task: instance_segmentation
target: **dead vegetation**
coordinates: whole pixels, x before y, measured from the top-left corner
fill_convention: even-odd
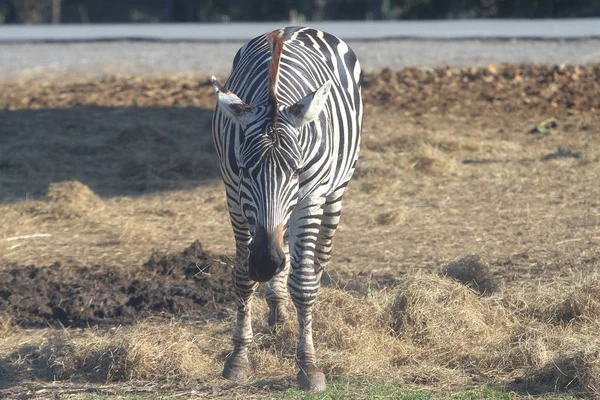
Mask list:
[[[399,281],[395,287],[374,293],[367,297],[333,288],[323,288],[315,309],[315,335],[321,366],[330,377],[371,377],[399,379],[409,384],[422,384],[455,388],[474,381],[506,386],[514,390],[535,393],[562,391],[597,396],[600,383],[600,343],[596,340],[600,310],[588,311],[586,318],[561,326],[534,318],[518,311],[504,301],[504,291],[485,297],[453,280],[433,274],[418,274]],[[0,373],[6,382],[23,376],[45,380],[67,380],[71,382],[122,382],[135,381],[176,382],[191,380],[210,385],[219,385],[218,374],[229,347],[230,321],[210,319],[204,322],[191,323],[151,319],[128,326],[104,329],[30,331],[4,324],[0,350]],[[293,375],[296,340],[295,323],[286,324],[274,337],[266,324],[266,301],[255,299],[254,327],[256,335],[250,359],[255,371],[252,379],[282,379]],[[580,286],[572,292],[589,303],[596,301],[596,295]],[[538,306],[535,299],[522,298],[533,307]],[[595,278],[589,282],[598,285],[599,280]]]
[[[98,196],[87,186],[77,181],[68,181],[64,182],[57,182],[50,185],[46,195],[47,201],[31,212],[43,215],[50,219],[69,219],[80,218],[86,216],[92,216],[97,213],[103,211],[104,204]]]
[[[32,331],[11,332],[11,337],[4,340],[4,345],[13,341],[20,343],[14,352],[2,359],[3,380],[11,380],[23,374],[29,374],[34,378],[45,380],[65,380],[101,383],[110,382],[123,382],[131,380],[150,381],[154,380],[165,381],[188,379],[214,378],[217,367],[213,358],[210,336],[195,331],[190,327],[176,322],[159,324],[150,322],[143,322],[132,326],[120,327],[104,330],[93,328],[78,331],[58,330],[32,335]]]
[[[362,157],[345,200],[343,219],[336,237],[328,287],[323,287],[315,312],[315,339],[321,364],[330,378],[375,377],[443,388],[488,383],[523,393],[566,391],[586,397],[600,396],[599,341],[600,299],[600,223],[599,66],[506,66],[482,68],[388,71],[365,77],[364,93],[366,109]],[[135,384],[141,380],[183,386],[190,383],[218,389],[227,385],[217,377],[230,345],[233,312],[226,270],[213,275],[198,264],[199,254],[190,243],[197,238],[215,254],[231,253],[234,245],[209,131],[213,93],[206,80],[114,77],[95,82],[60,84],[39,81],[0,84],[0,214],[4,220],[0,232],[0,306],[20,304],[0,317],[0,365],[1,395],[23,393],[32,382]],[[293,387],[296,325],[286,325],[277,336],[271,335],[266,322],[266,302],[256,299],[253,385]],[[93,327],[99,320],[118,321],[113,314],[93,314],[152,292],[140,310],[131,309],[123,326]],[[36,308],[49,314],[38,321],[60,323],[71,328],[26,329],[19,319]],[[53,306],[79,318],[77,325],[53,316]],[[37,287],[35,308],[17,296]],[[30,277],[33,271],[48,283],[46,287]]]
[[[542,322],[557,325],[566,325],[577,322],[594,322],[600,310],[600,281],[594,278],[571,284],[567,287],[551,283],[538,286],[533,289],[529,288],[521,293],[506,296],[502,301],[515,313],[526,316]]]

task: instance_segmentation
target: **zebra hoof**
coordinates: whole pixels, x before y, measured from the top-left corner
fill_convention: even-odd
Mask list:
[[[225,364],[223,371],[222,376],[227,379],[236,382],[241,382],[247,380],[249,372],[249,367],[247,362],[240,365],[239,363],[235,363],[230,360],[228,360]]]
[[[302,370],[298,372],[297,379],[300,390],[318,392],[326,390],[326,381],[325,376],[322,372],[317,370],[312,372],[306,372]]]

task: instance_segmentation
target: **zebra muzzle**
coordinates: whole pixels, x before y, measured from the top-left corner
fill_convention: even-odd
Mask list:
[[[277,274],[282,271],[285,266],[286,260],[285,254],[283,248],[283,225],[279,225],[273,232],[268,232],[264,227],[258,226],[255,234],[249,248],[250,252],[248,261],[249,275],[250,279],[259,282],[265,282],[270,280]]]

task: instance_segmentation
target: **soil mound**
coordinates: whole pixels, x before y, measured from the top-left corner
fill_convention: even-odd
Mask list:
[[[481,294],[488,294],[499,291],[499,288],[487,264],[482,264],[478,255],[469,255],[457,259],[444,265],[441,269],[440,274],[448,277],[464,284]]]
[[[180,254],[159,256],[155,253],[143,266],[126,269],[108,265],[74,266],[57,263],[47,266],[12,266],[0,275],[0,308],[21,327],[40,327],[51,325],[83,327],[89,325],[127,323],[135,319],[153,316],[198,316],[206,304],[232,304],[234,297],[233,287],[230,283],[230,267],[215,256],[203,250],[201,245],[197,240]]]
[[[174,278],[180,278],[187,279],[195,277],[199,279],[205,279],[210,273],[210,264],[214,257],[203,250],[201,243],[199,241],[195,241],[187,248],[183,250],[180,254],[169,255],[154,253],[144,265],[145,268],[155,273],[166,276],[170,276]]]

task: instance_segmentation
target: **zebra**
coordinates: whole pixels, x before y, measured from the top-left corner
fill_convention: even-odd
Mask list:
[[[213,137],[220,164],[236,246],[236,260],[232,273],[237,299],[237,318],[233,338],[233,351],[225,362],[223,376],[234,381],[245,381],[249,372],[248,349],[253,337],[251,322],[251,300],[259,282],[269,282],[266,295],[269,308],[268,324],[275,330],[289,318],[285,304],[290,294],[297,313],[299,337],[297,350],[298,384],[302,390],[320,391],[326,388],[325,376],[317,366],[312,331],[312,311],[323,271],[330,259],[333,237],[340,219],[343,194],[353,174],[359,153],[363,109],[360,84],[361,68],[356,56],[346,43],[333,35],[308,27],[286,27],[254,38],[241,47],[235,56],[230,76],[224,86],[213,76],[212,84],[217,97],[217,104],[213,117]]]

